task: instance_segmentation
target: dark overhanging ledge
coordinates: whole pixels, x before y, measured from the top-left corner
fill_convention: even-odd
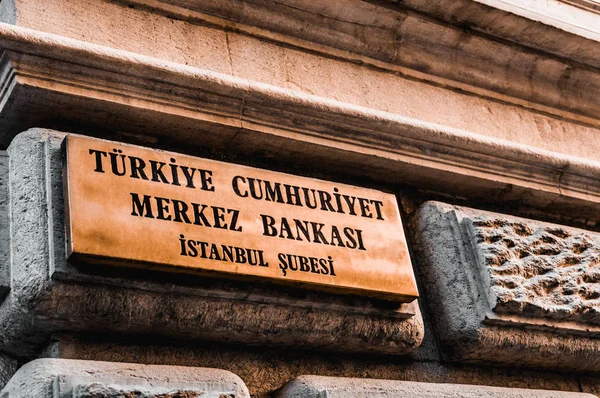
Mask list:
[[[3,228],[0,234],[0,300],[3,299],[10,289],[10,232],[9,228]],[[7,226],[10,222],[9,209],[10,197],[9,199],[8,180],[9,178],[8,155],[5,151],[0,151],[0,225]]]
[[[395,9],[402,8],[410,9],[449,23],[522,46],[542,51],[566,59],[593,67],[600,67],[600,60],[597,54],[600,37],[600,30],[594,20],[600,12],[600,8],[594,0],[552,0],[541,6],[531,2],[521,2],[516,0],[365,0],[375,4],[392,4]],[[570,12],[574,17],[570,20],[563,15]],[[588,16],[589,20],[583,22],[580,18]],[[557,16],[559,8],[562,15]]]
[[[184,145],[203,146],[247,155],[280,156],[282,152],[291,161],[307,164],[317,162],[333,171],[372,178],[383,183],[406,183],[471,198],[480,198],[493,202],[514,201],[547,211],[570,212],[579,220],[594,223],[600,220],[600,163],[564,155],[368,108],[357,106],[235,77],[0,23],[0,47],[5,49],[1,62],[0,143],[5,148],[17,133],[31,127],[64,123],[100,126],[109,138],[120,138],[116,129],[135,132],[149,141],[177,140]],[[91,129],[87,134],[101,135]]]
[[[123,3],[197,24],[204,24],[320,54],[324,56],[368,66],[432,84],[523,107],[596,126],[600,105],[598,97],[593,95],[600,87],[598,50],[600,34],[592,29],[587,30],[530,10],[526,6],[516,7],[523,15],[512,11],[510,1],[488,0],[355,0],[344,3],[282,0],[275,3],[258,0],[217,0],[209,2],[198,0],[118,0]],[[586,16],[591,12],[564,5]],[[353,6],[358,11],[352,12],[349,6]]]

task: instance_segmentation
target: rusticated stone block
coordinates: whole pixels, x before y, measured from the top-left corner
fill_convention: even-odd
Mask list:
[[[591,398],[594,395],[569,392],[479,386],[455,384],[439,384],[401,381],[366,379],[311,376],[300,376],[285,385],[279,394],[279,398],[319,398],[323,397],[332,398],[352,397],[357,398],[383,397],[414,398],[457,398],[466,397],[489,398]]]
[[[102,397],[107,398],[137,397],[142,398],[192,397],[221,398],[250,398],[249,393],[244,383],[239,377],[228,371],[218,369],[198,368],[175,366],[150,365],[57,359],[38,359],[23,366],[13,377],[0,394],[2,398],[57,398],[61,397],[84,398]]]
[[[4,298],[10,287],[10,236],[8,228],[0,228],[0,299]],[[8,183],[9,177],[8,156],[6,151],[0,151],[0,225],[5,226],[9,226],[9,202]]]
[[[0,354],[0,390],[7,383],[12,376],[17,370],[17,362],[11,358],[5,355]]]
[[[592,325],[600,325],[600,260],[600,234],[523,220],[509,220],[501,216],[497,217],[485,215],[473,217],[466,224],[485,274],[489,277],[490,304],[495,313],[522,316],[531,318],[588,323]]]
[[[11,261],[10,268],[10,290],[0,309],[0,350],[19,357],[33,356],[45,346],[53,332],[81,332],[102,333],[130,338],[141,335],[155,339],[222,342],[259,345],[298,346],[305,348],[350,352],[376,352],[390,354],[407,354],[421,344],[424,333],[423,321],[417,303],[399,304],[358,297],[311,291],[293,287],[284,288],[255,282],[235,281],[223,277],[208,278],[204,276],[155,273],[150,270],[125,270],[115,267],[67,262],[65,250],[66,245],[61,146],[66,134],[49,130],[35,129],[19,134],[9,146],[10,220]],[[7,225],[0,229],[6,234]]]
[[[412,222],[416,235],[416,250],[425,284],[425,290],[433,315],[434,326],[444,353],[450,360],[476,362],[497,362],[509,364],[577,370],[600,370],[600,359],[596,354],[600,347],[600,233],[435,202],[428,202],[419,209]]]

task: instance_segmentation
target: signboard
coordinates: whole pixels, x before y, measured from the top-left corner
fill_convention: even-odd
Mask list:
[[[374,190],[226,163],[102,140],[71,135],[66,138],[65,185],[69,260],[97,261],[120,266],[155,267],[171,271],[197,271],[229,277],[250,277],[273,282],[293,284],[341,293],[349,293],[405,302],[414,300],[418,294],[395,196]]]

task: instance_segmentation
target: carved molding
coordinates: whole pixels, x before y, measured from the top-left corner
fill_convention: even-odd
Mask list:
[[[308,0],[285,0],[274,2],[259,0],[222,0],[209,2],[198,0],[118,0],[195,23],[206,23],[334,57],[373,66],[445,86],[598,126],[600,99],[595,94],[600,88],[600,59],[598,55],[600,32],[593,33],[594,23],[587,28],[568,29],[573,25],[545,16],[543,7],[533,11],[505,1],[443,0],[368,1],[350,0],[331,2],[315,2]],[[586,12],[566,5],[578,12]]]
[[[325,165],[331,170],[384,182],[413,184],[462,196],[502,202],[517,200],[546,211],[571,212],[577,219],[594,223],[600,220],[600,164],[417,120],[212,72],[4,24],[0,24],[0,47],[6,49],[0,63],[0,119],[0,143],[6,147],[17,132],[39,125],[52,125],[54,120],[68,120],[70,124],[96,122],[100,131],[120,128],[136,132],[156,146],[178,140],[181,145],[204,145],[250,156],[275,156],[285,150],[287,158],[310,169],[316,164]],[[114,139],[114,135],[102,135]]]

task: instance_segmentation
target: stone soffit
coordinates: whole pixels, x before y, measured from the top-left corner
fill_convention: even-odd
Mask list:
[[[530,0],[526,2],[515,0],[476,0],[481,3],[507,11],[530,19],[539,21],[547,25],[584,37],[589,38],[596,41],[600,39],[600,27],[598,24],[598,14],[600,14],[600,3],[596,0],[558,0],[552,1]]]
[[[219,141],[228,148],[235,146],[276,154],[284,150],[291,160],[319,161],[332,168],[389,183],[412,183],[460,195],[498,201],[517,200],[545,210],[575,210],[576,218],[594,223],[600,218],[600,164],[418,120],[243,79],[5,24],[0,24],[0,47],[5,49],[0,65],[0,119],[0,144],[5,148],[16,133],[55,118],[77,123],[105,119],[103,129],[114,129],[115,125],[153,139],[162,131],[172,141],[174,131],[191,130],[190,134],[180,134],[185,144],[197,145],[205,139]]]

